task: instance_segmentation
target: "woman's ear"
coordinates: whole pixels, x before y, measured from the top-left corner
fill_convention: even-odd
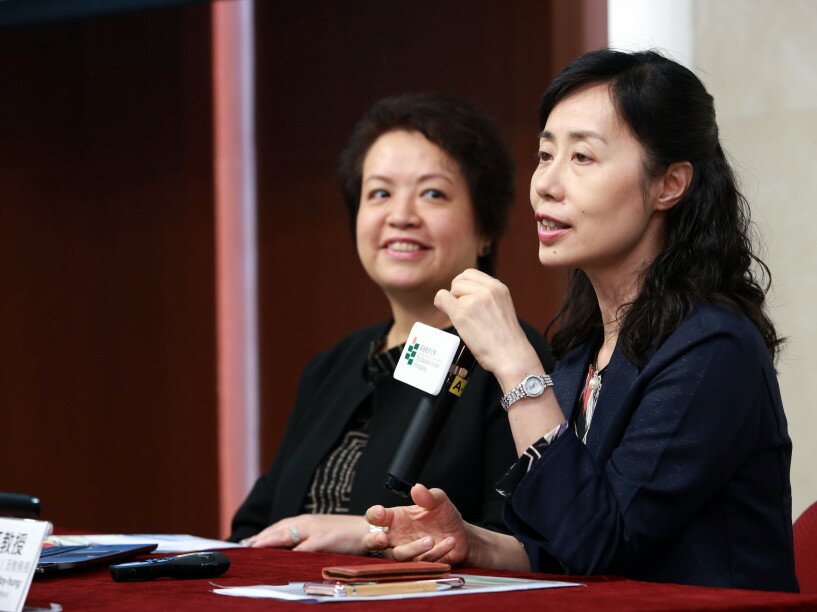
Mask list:
[[[693,169],[691,163],[687,161],[671,163],[661,179],[661,188],[656,200],[656,208],[659,210],[669,210],[682,198],[690,184],[693,176]]]

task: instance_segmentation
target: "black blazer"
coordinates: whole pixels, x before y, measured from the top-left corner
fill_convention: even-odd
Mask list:
[[[640,367],[615,350],[606,372],[585,447],[571,430],[560,436],[526,474],[514,492],[504,515],[510,527],[526,542],[533,567],[547,568],[550,554],[571,574],[613,574],[652,581],[771,590],[798,591],[793,562],[790,480],[791,445],[776,376],[765,345],[757,329],[748,319],[720,306],[701,304],[659,348],[646,356]],[[591,358],[591,342],[572,350],[553,372],[554,388],[563,411],[575,409]]]
[[[357,331],[311,361],[301,379],[295,403],[275,459],[269,471],[259,479],[233,519],[231,540],[236,541],[255,534],[280,519],[300,513],[308,486],[319,463],[337,444],[346,431],[350,418],[367,395],[372,394],[373,409],[369,440],[358,465],[350,502],[350,513],[361,515],[372,505],[379,504],[390,506],[410,504],[410,500],[383,489],[387,471],[423,392],[390,377],[379,380],[374,389],[364,380],[362,372],[371,342],[383,337],[389,328],[387,323]],[[425,486],[442,488],[454,502],[465,519],[494,529],[508,531],[501,519],[502,499],[494,489],[494,484],[517,458],[506,414],[499,405],[501,391],[493,376],[477,366],[443,430],[420,478]],[[547,370],[553,366],[548,346],[542,335],[523,323],[525,331]]]

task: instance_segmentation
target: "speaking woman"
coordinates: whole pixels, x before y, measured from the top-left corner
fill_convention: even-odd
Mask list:
[[[484,566],[586,574],[616,574],[638,579],[713,586],[797,591],[793,562],[789,471],[791,447],[773,363],[781,340],[764,310],[765,289],[757,278],[769,271],[750,248],[748,210],[719,142],[712,97],[690,70],[656,53],[604,50],[584,55],[568,66],[546,90],[540,107],[539,164],[532,177],[530,193],[543,265],[574,270],[552,343],[558,363],[550,379],[518,325],[508,290],[499,282],[473,269],[461,274],[435,298],[482,366],[495,375],[502,388],[519,460],[497,486],[507,498],[504,517],[517,538],[494,533],[466,523],[443,492],[416,485],[412,493],[417,506],[404,509],[370,508],[367,517],[390,532],[366,536],[368,549],[392,547],[394,558],[442,559]]]

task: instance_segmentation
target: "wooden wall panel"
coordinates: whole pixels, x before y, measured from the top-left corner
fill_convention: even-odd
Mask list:
[[[105,531],[178,531],[216,535],[217,519],[213,216],[209,33],[209,8],[207,4],[5,30],[0,37],[0,264],[0,430],[0,488],[40,495],[45,517],[64,527]]]

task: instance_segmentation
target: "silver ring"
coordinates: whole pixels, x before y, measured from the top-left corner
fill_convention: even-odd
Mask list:
[[[387,533],[389,528],[369,524],[368,527],[369,533],[381,533],[379,532]],[[366,552],[369,557],[373,557],[380,558],[384,557],[384,550],[370,550]]]
[[[293,546],[294,547],[298,545],[301,541],[301,540],[298,528],[292,525],[289,529]]]

